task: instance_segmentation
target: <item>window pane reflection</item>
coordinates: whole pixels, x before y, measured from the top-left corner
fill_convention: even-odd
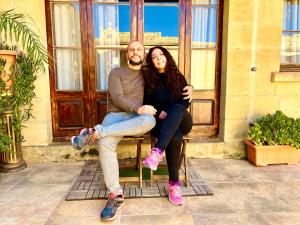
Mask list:
[[[118,46],[121,44],[127,44],[130,40],[130,5],[108,5],[94,4],[94,25],[95,45],[96,47],[103,46],[109,46],[113,47]]]
[[[215,85],[215,71],[216,51],[214,50],[192,50],[191,63],[191,82],[194,87],[194,89],[199,90],[205,90],[214,89]]]
[[[299,65],[300,63],[300,5],[299,1],[295,0],[285,0],[284,3],[283,29],[282,37],[281,50],[281,64],[288,64],[295,65],[295,64]],[[294,31],[292,32],[289,31]]]
[[[112,50],[108,49],[104,50],[98,49],[96,51],[96,66],[97,86],[97,90],[103,91],[107,90],[108,86],[107,87],[108,76],[111,70],[114,68],[127,65],[126,53],[126,49],[122,50]]]
[[[281,64],[300,64],[300,32],[284,32],[282,36],[281,53]]]
[[[178,45],[179,23],[179,13],[178,4],[166,5],[154,5],[145,4],[144,9],[144,45]]]

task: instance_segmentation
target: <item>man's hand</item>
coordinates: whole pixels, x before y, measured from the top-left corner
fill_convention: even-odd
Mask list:
[[[159,119],[163,120],[164,119],[166,118],[167,114],[165,111],[161,111],[160,116],[159,114]]]
[[[183,89],[184,93],[183,91],[182,95],[186,96],[182,99],[189,99],[189,103],[190,102],[192,101],[192,97],[193,87],[191,86],[185,86]]]
[[[144,105],[140,107],[139,106],[137,113],[140,114],[148,114],[155,115],[157,111],[153,106],[149,105]]]

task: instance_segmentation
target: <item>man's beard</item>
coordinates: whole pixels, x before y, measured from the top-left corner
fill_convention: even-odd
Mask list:
[[[143,63],[142,60],[141,60],[137,62],[133,61],[130,59],[129,60],[129,64],[134,65],[141,65]]]

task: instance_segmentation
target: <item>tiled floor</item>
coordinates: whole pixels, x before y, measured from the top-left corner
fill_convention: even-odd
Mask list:
[[[215,195],[209,196],[185,197],[185,204],[181,206],[174,206],[165,198],[149,198],[127,199],[121,214],[113,221],[104,224],[152,224],[187,225],[191,224],[212,225],[216,224],[227,225],[235,224],[250,225],[270,224],[279,225],[300,225],[300,164],[294,165],[282,165],[262,167],[254,167],[246,161],[238,160],[202,159],[193,159],[189,161],[213,191]],[[68,191],[76,179],[84,163],[52,163],[33,165],[18,173],[0,174],[0,225],[13,224],[46,225],[66,225],[70,224],[79,225],[101,224],[98,214],[107,201],[100,200],[64,201]]]

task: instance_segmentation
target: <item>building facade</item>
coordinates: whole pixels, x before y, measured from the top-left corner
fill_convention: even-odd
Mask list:
[[[191,156],[200,157],[242,157],[246,154],[243,141],[246,137],[249,123],[266,114],[281,110],[289,116],[300,117],[300,36],[300,7],[297,0],[181,0],[177,1],[109,0],[29,0],[1,0],[0,10],[15,9],[31,16],[37,25],[42,40],[47,43],[50,60],[50,65],[45,73],[40,73],[36,85],[36,96],[33,113],[35,118],[28,121],[23,133],[25,137],[28,154],[37,146],[45,146],[58,141],[65,141],[84,127],[89,127],[101,121],[106,112],[107,96],[107,77],[110,70],[115,67],[126,64],[126,45],[131,39],[139,40],[145,44],[146,50],[155,45],[163,45],[169,49],[183,74],[194,87],[193,100],[190,108],[193,118],[192,142],[189,146]]]

